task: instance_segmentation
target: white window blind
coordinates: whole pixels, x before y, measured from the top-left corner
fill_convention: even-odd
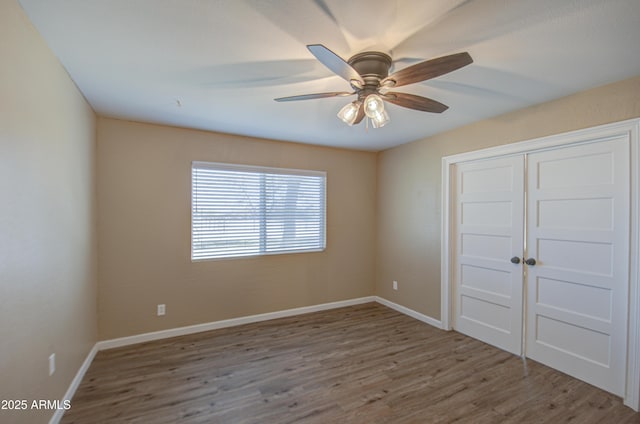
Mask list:
[[[326,176],[325,172],[283,169],[200,162],[192,162],[192,260],[198,260],[296,252],[317,251],[325,249],[325,198]]]

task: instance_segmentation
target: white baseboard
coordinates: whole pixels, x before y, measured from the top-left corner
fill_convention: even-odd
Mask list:
[[[441,321],[423,314],[401,305],[397,304],[386,299],[378,296],[374,296],[376,302],[416,319],[423,322],[433,326],[439,329],[444,329]]]
[[[84,376],[86,372],[89,368],[95,356],[99,350],[97,344],[95,344],[90,351],[73,379],[62,400],[62,404],[66,401],[72,402],[71,401]],[[65,411],[64,409],[56,409],[56,410],[49,422],[49,424],[58,424],[62,418]]]
[[[114,339],[97,342],[98,350],[104,350],[150,341],[224,328],[275,319],[349,306],[372,302],[375,302],[375,296],[368,296],[359,298],[291,309],[280,311],[254,315],[188,326],[175,328]]]
[[[442,323],[438,320],[378,296],[368,296],[359,298],[285,310],[230,319],[152,332],[125,337],[101,341],[96,344],[98,350],[105,350],[140,343],[219,329],[280,318],[288,317],[349,306],[372,302],[377,302],[397,311],[431,325],[442,330]]]
[[[372,302],[376,302],[442,330],[442,323],[438,320],[378,296],[368,296],[359,298],[285,310],[230,319],[164,330],[97,342],[91,350],[68,388],[63,400],[71,400],[98,351],[110,349],[150,341],[185,335],[246,324],[299,315]],[[57,410],[48,424],[58,424],[64,414],[64,410]]]

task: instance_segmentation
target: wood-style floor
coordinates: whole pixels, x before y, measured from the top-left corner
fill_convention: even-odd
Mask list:
[[[309,423],[523,423],[640,423],[640,415],[623,405],[619,398],[530,360],[525,362],[520,358],[458,333],[439,330],[378,304],[362,305],[207,332],[99,352],[72,400],[72,407],[63,417],[62,423],[258,423],[262,424]]]

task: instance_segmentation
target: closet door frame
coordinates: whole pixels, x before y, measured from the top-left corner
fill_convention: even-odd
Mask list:
[[[640,178],[639,174],[640,162],[640,118],[624,121],[495,147],[444,157],[442,159],[441,270],[441,317],[442,329],[452,330],[453,297],[452,292],[454,283],[452,279],[455,254],[455,218],[452,214],[454,210],[455,194],[454,173],[456,163],[528,153],[567,146],[596,142],[613,137],[628,136],[630,147],[631,186],[630,201],[630,223],[629,292],[627,342],[627,359],[624,404],[637,411],[640,410],[640,258],[640,204],[639,194]]]

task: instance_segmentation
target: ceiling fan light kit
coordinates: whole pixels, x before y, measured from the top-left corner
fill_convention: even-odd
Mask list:
[[[281,102],[313,99],[339,96],[358,95],[357,100],[346,105],[336,114],[341,120],[350,126],[360,123],[366,117],[370,118],[373,128],[381,128],[391,120],[385,108],[384,100],[403,107],[426,112],[441,113],[449,107],[430,98],[400,92],[389,92],[390,89],[431,79],[461,68],[473,62],[471,56],[466,52],[449,55],[415,64],[389,75],[392,60],[390,56],[381,52],[365,52],[357,54],[345,61],[323,45],[316,44],[306,46],[314,56],[329,69],[347,81],[354,92],[334,92],[310,94],[278,98],[274,100]]]
[[[382,100],[377,94],[371,94],[366,97],[365,102],[365,114],[371,118],[375,116],[384,110],[384,104]]]
[[[377,112],[371,116],[369,116],[373,128],[380,128],[384,126],[390,121],[390,117],[386,111],[382,110]]]
[[[365,99],[365,105],[364,107],[365,115],[370,118],[373,128],[378,128],[382,127],[387,124],[390,120],[388,113],[384,109],[384,103],[379,95],[375,94],[369,94]]]
[[[355,101],[346,105],[338,112],[337,116],[344,122],[350,126],[352,126],[357,118],[360,107],[361,102]]]

